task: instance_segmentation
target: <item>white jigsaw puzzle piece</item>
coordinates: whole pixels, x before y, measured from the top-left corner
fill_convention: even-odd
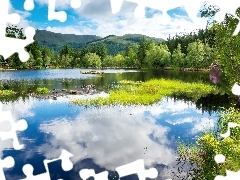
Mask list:
[[[25,10],[30,11],[34,9],[34,0],[25,0],[24,4],[24,8]]]
[[[218,175],[213,179],[215,180],[239,180],[240,176],[240,171],[236,172],[226,170],[226,176]]]
[[[34,169],[32,165],[30,164],[25,164],[22,169],[24,174],[26,175],[26,178],[20,180],[51,180],[50,178],[50,174],[48,166],[49,163],[60,160],[62,161],[61,164],[62,168],[64,171],[68,171],[72,169],[73,168],[73,164],[70,160],[70,156],[71,158],[73,155],[67,151],[63,149],[60,156],[58,158],[50,160],[45,160],[43,161],[46,172],[41,174],[35,175],[33,175],[33,171]]]
[[[158,174],[158,172],[156,168],[151,168],[147,170],[145,169],[144,164],[144,160],[142,159],[135,161],[131,163],[121,166],[117,168],[116,169],[119,175],[119,178],[130,175],[135,174],[137,174],[139,179],[140,180],[145,180],[146,178],[150,178],[152,179],[157,178]]]
[[[95,178],[93,179],[96,180],[108,180],[108,171],[106,171],[96,174],[94,169],[83,169],[79,171],[79,173],[80,177],[84,180],[86,180],[91,177]]]
[[[235,83],[232,88],[232,93],[235,95],[240,96],[240,86],[236,83]]]
[[[14,159],[10,156],[7,157],[2,160],[0,158],[0,179],[2,180],[6,180],[5,175],[3,169],[6,168],[10,168],[14,166],[15,164],[15,163]]]
[[[0,136],[1,140],[13,139],[13,147],[15,150],[19,150],[23,148],[24,146],[25,145],[20,144],[17,136],[17,131],[23,131],[27,129],[28,125],[25,119],[24,121],[23,119],[16,122],[13,119],[12,115],[10,111],[7,111],[3,112],[2,109],[2,105],[0,102],[0,122],[8,121],[11,125],[11,129],[9,131],[5,132],[0,132]]]
[[[197,15],[204,2],[204,0],[202,0],[194,1],[194,6],[192,6],[192,0],[180,0],[182,1],[176,0],[161,1],[157,0],[131,0],[124,0],[126,1],[138,4],[134,12],[134,14],[136,17],[141,18],[145,16],[145,8],[147,7],[149,8],[158,10],[162,12],[164,16],[169,17],[170,19],[170,17],[167,13],[167,11],[178,7],[184,7],[189,17],[193,22],[197,22],[202,21],[207,23],[207,21],[202,18],[198,18]],[[123,2],[123,0],[110,0],[112,11],[113,15],[114,14],[118,13],[121,9]]]
[[[1,55],[6,59],[12,55],[12,54],[17,53],[19,54],[19,58],[22,62],[26,62],[29,58],[30,57],[28,53],[26,52],[24,48],[28,45],[34,42],[33,38],[35,34],[35,29],[32,27],[28,27],[25,29],[26,39],[22,39],[10,38],[5,36],[6,32],[6,27],[7,23],[17,24],[20,22],[20,18],[19,14],[16,13],[12,14],[8,14],[8,12],[9,0],[1,0],[0,13],[0,17],[8,17],[6,18],[1,18],[0,21],[0,42],[5,42],[0,44],[0,55]]]
[[[67,19],[67,13],[64,11],[55,11],[56,9],[56,0],[48,0],[48,20],[50,21],[55,20],[59,20],[61,22],[65,22]],[[70,4],[72,8],[76,9],[80,7],[81,5],[81,0],[71,0]]]
[[[228,125],[228,129],[226,133],[222,134],[219,135],[225,138],[229,137],[230,135],[230,129],[236,127],[240,127],[240,124],[229,122]]]

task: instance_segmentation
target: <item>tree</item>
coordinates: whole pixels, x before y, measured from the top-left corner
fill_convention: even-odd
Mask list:
[[[125,58],[124,66],[125,65],[127,67],[137,67],[137,55],[135,51],[134,51],[132,47],[131,46],[128,50],[128,56],[123,57]]]
[[[42,66],[49,65],[50,64],[54,57],[54,52],[52,51],[47,47],[43,47],[42,50],[42,56],[43,62]]]
[[[198,69],[203,66],[202,65],[204,60],[204,45],[200,40],[196,40],[198,41],[188,44],[187,53],[186,59],[188,63],[192,68],[196,68]]]
[[[99,56],[95,53],[87,53],[83,58],[83,63],[84,63],[86,67],[99,68],[101,67],[101,60]]]
[[[114,66],[117,67],[123,67],[124,65],[125,60],[123,55],[119,54],[118,54],[114,56],[114,61],[113,59],[114,63]]]
[[[106,44],[102,44],[99,49],[99,55],[101,59],[102,62],[103,60],[108,54],[108,53],[107,49]]]
[[[237,18],[233,17],[234,16],[230,14],[226,14],[225,19],[221,22],[219,22],[213,21],[208,27],[211,31],[215,33],[214,46],[214,54],[217,56],[216,61],[219,65],[228,81],[232,84],[236,83],[240,83],[240,55],[239,48],[240,40],[240,36],[239,32],[236,36],[233,36],[233,32],[234,32],[239,22]],[[210,18],[220,10],[215,6],[205,8],[202,14],[202,16]],[[239,8],[237,9],[236,10],[236,14],[239,18],[240,16],[240,8]]]
[[[151,49],[146,52],[146,59],[145,61],[147,62],[146,66],[155,68],[164,67],[168,66],[170,60],[171,54],[168,49],[167,45],[161,45],[163,44],[156,46],[155,46],[151,48]]]
[[[174,67],[183,67],[185,66],[184,62],[185,54],[181,52],[181,44],[178,44],[177,48],[175,49],[174,50],[172,54],[172,64],[170,64]]]
[[[102,63],[102,67],[113,67],[114,65],[114,57],[110,55],[108,55],[103,59]]]
[[[140,41],[138,49],[137,56],[139,63],[139,68],[143,67],[144,63],[144,60],[146,56],[147,44],[147,43],[144,36],[143,37],[141,41]]]

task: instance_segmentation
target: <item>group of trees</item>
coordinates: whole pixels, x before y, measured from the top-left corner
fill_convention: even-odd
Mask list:
[[[141,43],[127,44],[125,50],[114,55],[109,55],[105,44],[100,44],[94,43],[90,46],[86,46],[80,49],[73,49],[67,44],[57,53],[52,50],[48,47],[40,47],[36,39],[34,42],[26,47],[26,51],[31,55],[28,61],[24,63],[20,61],[17,52],[5,60],[4,60],[2,56],[0,58],[1,66],[6,68],[7,67],[18,69],[37,69],[49,66],[54,68],[58,67],[62,68],[85,67],[91,67],[95,68],[106,67],[121,67],[144,68],[156,68],[169,66],[176,67],[194,67],[192,68],[208,67],[212,57],[212,52],[210,46],[206,43],[203,42],[205,34],[209,34],[207,31],[200,30],[198,34],[192,34],[181,36],[176,35],[176,37],[170,38],[167,41],[160,44],[157,44],[152,40],[147,41],[143,36]],[[17,26],[10,26],[6,28],[6,36],[8,37],[24,39],[26,38],[21,29],[18,29]]]
[[[36,39],[35,42],[26,47],[27,52],[30,54],[30,58],[27,62],[23,63],[19,60],[17,52],[4,61],[1,57],[2,66],[20,69],[30,69],[43,68],[47,66],[55,68],[70,68],[79,67],[77,68],[86,67],[98,68],[105,67],[116,67],[147,68],[159,68],[163,67],[186,68],[209,68],[210,65],[215,58],[214,47],[214,43],[215,33],[207,28],[204,30],[199,30],[198,33],[193,33],[181,35],[177,35],[173,37],[169,37],[165,42],[157,43],[153,40],[147,40],[143,37],[141,41],[138,43],[127,44],[124,51],[119,52],[114,55],[110,55],[105,44],[92,43],[92,46],[87,45],[79,49],[73,49],[67,43],[59,52],[55,52],[47,47],[40,47]],[[8,27],[6,30],[6,35],[10,37],[25,39],[21,29],[14,27]]]

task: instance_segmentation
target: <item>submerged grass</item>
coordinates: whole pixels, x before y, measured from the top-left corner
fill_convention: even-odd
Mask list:
[[[73,103],[81,105],[91,105],[95,106],[104,105],[114,105],[118,104],[123,105],[149,105],[157,102],[164,97],[176,96],[183,96],[192,100],[197,101],[201,97],[205,96],[209,94],[217,94],[218,92],[217,87],[201,83],[188,83],[176,80],[168,80],[161,78],[163,79],[153,79],[149,81],[145,82],[137,81],[138,82],[124,80],[119,82],[109,93],[109,97],[100,97],[96,99],[77,99],[72,101]]]

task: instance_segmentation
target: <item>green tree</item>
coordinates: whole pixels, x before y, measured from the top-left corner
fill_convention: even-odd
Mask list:
[[[150,50],[149,49],[146,53],[146,60],[147,64],[145,64],[149,67],[157,68],[161,67],[165,67],[169,65],[170,60],[171,56],[171,54],[168,49],[167,45],[161,45],[163,44],[152,47]]]
[[[216,59],[221,68],[230,84],[236,83],[240,83],[240,55],[239,50],[240,38],[240,34],[239,32],[236,36],[232,36],[239,22],[239,20],[231,15],[232,14],[227,14],[226,13],[225,18],[222,22],[211,21],[211,23],[209,23],[208,27],[211,31],[215,33],[214,46],[214,54],[216,55],[217,59]],[[210,19],[220,10],[219,8],[215,6],[211,6],[204,9],[201,14],[202,16]],[[236,8],[236,14],[239,18],[240,16],[240,8]]]
[[[83,61],[86,67],[99,68],[101,67],[101,60],[99,56],[95,53],[88,53],[83,57]]]
[[[123,55],[119,54],[118,54],[114,56],[114,61],[113,59],[114,63],[114,66],[117,67],[123,67],[124,65],[125,60]]]
[[[181,44],[178,44],[177,48],[175,49],[174,50],[172,54],[172,64],[170,64],[174,67],[184,67],[185,65],[185,54],[181,52]]]
[[[114,67],[114,56],[108,55],[103,59],[102,63],[102,67]]]
[[[107,49],[106,44],[102,44],[99,49],[99,55],[101,59],[102,62],[103,60],[108,54],[108,53]]]
[[[204,45],[200,40],[196,40],[198,41],[188,44],[186,60],[187,60],[189,65],[193,68],[197,68],[197,69],[201,68],[204,61]]]
[[[137,56],[139,63],[139,68],[143,67],[144,63],[144,60],[146,56],[147,44],[145,37],[143,36],[142,40],[140,41],[138,49]]]

